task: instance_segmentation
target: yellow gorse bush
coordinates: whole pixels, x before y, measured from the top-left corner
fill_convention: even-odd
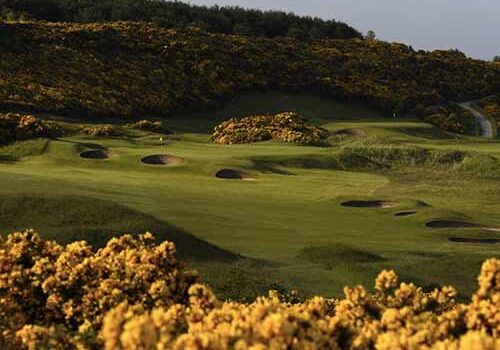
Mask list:
[[[155,121],[144,119],[145,120],[141,120],[134,123],[127,124],[126,126],[131,128],[145,131],[149,131],[159,133],[168,133],[168,129],[167,129],[162,121]]]
[[[9,235],[0,241],[0,321],[2,325],[2,334],[5,339],[14,341],[14,334],[20,325],[31,324],[38,327],[48,325],[74,331],[83,325],[91,328],[100,324],[105,313],[123,302],[142,305],[148,309],[155,307],[166,307],[188,301],[188,288],[198,279],[195,273],[184,270],[175,257],[175,245],[167,241],[155,246],[152,234],[145,234],[136,239],[129,235],[109,240],[105,247],[94,252],[86,242],[76,242],[63,247],[51,241],[42,240],[33,230]]]
[[[77,242],[64,247],[50,241],[42,240],[33,230],[9,235],[0,241],[0,343],[3,349],[62,349],[148,350],[185,349],[193,350],[246,349],[370,349],[385,350],[422,349],[445,350],[492,350],[500,348],[500,260],[492,258],[484,263],[478,278],[479,287],[468,305],[455,303],[456,291],[450,286],[426,293],[412,283],[400,283],[394,271],[382,271],[375,280],[374,293],[369,293],[363,286],[345,287],[343,300],[327,299],[319,296],[303,301],[285,297],[273,292],[250,303],[219,301],[207,286],[196,283],[196,274],[188,271],[176,260],[174,244],[167,242],[155,244],[151,233],[134,238],[129,235],[111,239],[105,247],[94,252],[86,242]]]
[[[213,134],[211,138],[215,143],[224,144],[237,144],[273,140],[301,144],[317,144],[328,137],[328,131],[318,127],[308,124],[305,119],[293,112],[285,112],[280,114],[272,115],[254,116],[242,118],[233,118],[222,123],[215,127]]]
[[[0,144],[6,144],[13,141],[41,137],[46,137],[56,135],[59,131],[56,124],[43,121],[32,115],[26,115],[14,113],[5,113],[7,114],[0,113]]]
[[[106,124],[108,125],[102,125],[87,127],[82,127],[80,131],[81,131],[82,134],[87,135],[93,137],[104,137],[121,136],[123,133],[116,127],[110,124]]]

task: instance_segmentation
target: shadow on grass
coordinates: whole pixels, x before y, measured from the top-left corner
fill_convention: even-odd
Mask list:
[[[334,270],[335,266],[342,264],[360,264],[380,262],[385,261],[385,259],[377,254],[352,247],[351,246],[339,243],[329,244],[330,245],[305,247],[300,250],[297,257],[302,260],[321,265],[325,270]]]
[[[12,156],[6,155],[0,155],[0,163],[12,163],[19,159],[17,158]]]
[[[447,140],[456,139],[456,136],[435,127],[427,128],[422,128],[414,127],[416,128],[407,127],[405,128],[400,128],[401,132],[402,132],[410,136],[434,140]]]
[[[202,240],[182,229],[148,215],[114,202],[89,197],[77,196],[17,196],[5,196],[0,199],[0,231],[5,233],[33,228],[39,232],[44,238],[56,240],[59,244],[67,244],[74,241],[85,240],[95,248],[103,247],[109,239],[127,233],[136,235],[151,231],[155,235],[158,242],[167,240],[175,243],[179,257],[183,260],[233,262],[239,260],[241,256]]]
[[[295,175],[295,173],[282,168],[309,169],[339,169],[339,162],[334,157],[315,155],[304,155],[306,156],[294,157],[254,157],[250,158],[252,165],[252,169],[265,173],[269,173],[281,175]]]
[[[58,139],[54,139],[59,142],[63,142],[73,144],[78,147],[91,149],[92,150],[104,150],[102,151],[108,150],[108,148],[104,146],[97,143],[87,142],[80,142],[68,140],[57,138]]]

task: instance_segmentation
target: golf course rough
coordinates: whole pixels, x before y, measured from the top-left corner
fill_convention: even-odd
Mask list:
[[[384,350],[397,349],[467,349],[494,350],[500,346],[500,337],[497,317],[500,312],[500,260],[492,258],[483,263],[478,279],[478,286],[469,303],[460,304],[455,301],[457,294],[453,286],[441,287],[427,293],[412,283],[399,282],[397,274],[391,270],[384,270],[376,276],[373,294],[362,286],[345,287],[343,299],[337,300],[317,296],[302,301],[295,293],[280,295],[276,290],[250,303],[219,300],[209,287],[199,283],[199,276],[177,261],[174,244],[167,242],[157,244],[150,233],[137,238],[127,235],[111,239],[104,248],[96,251],[87,243],[83,241],[64,246],[42,239],[32,230],[7,235],[0,240],[0,277],[4,283],[0,293],[3,315],[0,321],[3,332],[2,346],[4,350],[49,348],[53,349],[94,348],[109,350],[162,349],[298,349],[379,349]]]

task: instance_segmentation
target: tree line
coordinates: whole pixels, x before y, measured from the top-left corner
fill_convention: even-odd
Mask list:
[[[299,39],[340,39],[358,37],[362,36],[359,32],[345,23],[317,18],[299,16],[292,13],[277,11],[265,11],[244,9],[240,7],[198,6],[175,1],[155,0],[6,0],[0,0],[0,18],[7,19],[29,19],[44,20],[54,22],[72,22],[85,23],[109,21],[139,21],[152,22],[164,28],[173,28],[191,26],[196,26],[207,31],[219,33],[269,37],[291,37]]]

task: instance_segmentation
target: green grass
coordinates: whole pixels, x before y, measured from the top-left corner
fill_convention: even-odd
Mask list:
[[[383,258],[371,252],[358,249],[339,243],[322,246],[306,247],[301,250],[298,255],[298,258],[313,263],[318,264],[328,270],[334,270],[339,265],[347,265],[369,263],[383,261]]]
[[[6,162],[18,160],[23,157],[36,156],[40,155],[44,153],[48,145],[49,141],[45,139],[30,139],[32,140],[18,141],[13,143],[5,146],[1,147],[0,162]]]
[[[114,202],[98,199],[100,198],[69,195],[59,195],[7,195],[0,198],[0,231],[5,232],[13,232],[33,228],[45,238],[57,240],[61,244],[82,240],[86,240],[92,243],[95,248],[101,247],[118,232],[136,235],[150,231],[155,233],[159,241],[169,240],[177,242],[177,250],[181,258],[199,261],[214,261],[233,262],[239,260],[238,256],[207,243],[167,223]]]
[[[500,225],[500,188],[498,184],[496,162],[500,154],[499,141],[469,137],[456,137],[414,120],[375,119],[376,112],[361,113],[358,108],[322,101],[325,107],[315,111],[319,101],[292,99],[330,131],[353,128],[364,129],[368,135],[366,141],[348,140],[332,143],[331,147],[305,147],[273,142],[229,146],[210,144],[207,131],[214,121],[210,113],[193,119],[190,130],[185,116],[173,117],[165,123],[178,132],[170,136],[165,147],[160,149],[157,135],[137,131],[121,138],[92,138],[77,136],[51,141],[43,153],[33,153],[14,162],[0,162],[0,230],[4,232],[34,226],[48,236],[64,243],[76,239],[87,239],[100,246],[112,233],[152,231],[165,238],[180,242],[180,249],[193,266],[205,274],[205,278],[228,297],[247,299],[269,287],[297,288],[305,294],[341,295],[343,285],[362,284],[371,286],[377,273],[383,268],[393,268],[406,280],[411,280],[428,287],[446,284],[456,285],[463,297],[475,289],[475,277],[483,260],[500,254],[497,245],[464,244],[449,242],[447,238],[478,234],[465,230],[433,230],[425,227],[426,221],[453,218],[461,218],[489,225]],[[438,150],[444,154],[457,151],[482,156],[460,164],[411,163],[412,152],[404,155],[410,159],[395,167],[368,169],[347,166],[340,170],[337,162],[343,148],[357,145],[365,147],[384,147],[395,144],[399,147]],[[145,165],[140,162],[141,157],[161,153],[171,154],[185,158],[185,164],[177,167]],[[340,205],[344,200],[362,200],[384,199],[400,202],[396,208],[348,208]],[[240,168],[253,177],[255,181],[216,180],[213,173],[222,168]],[[103,148],[117,155],[107,160],[89,160],[78,157],[81,150]],[[255,114],[251,98],[248,103],[238,102],[232,107],[237,114]],[[258,94],[253,99],[255,106],[273,102]],[[395,218],[394,213],[405,210],[417,211],[415,215]],[[358,261],[356,253],[378,257],[367,261]],[[303,253],[311,248],[309,254],[320,258],[304,259]],[[330,271],[323,261],[335,261]],[[326,111],[339,118],[326,118]],[[0,155],[7,154],[7,148],[0,148]]]

